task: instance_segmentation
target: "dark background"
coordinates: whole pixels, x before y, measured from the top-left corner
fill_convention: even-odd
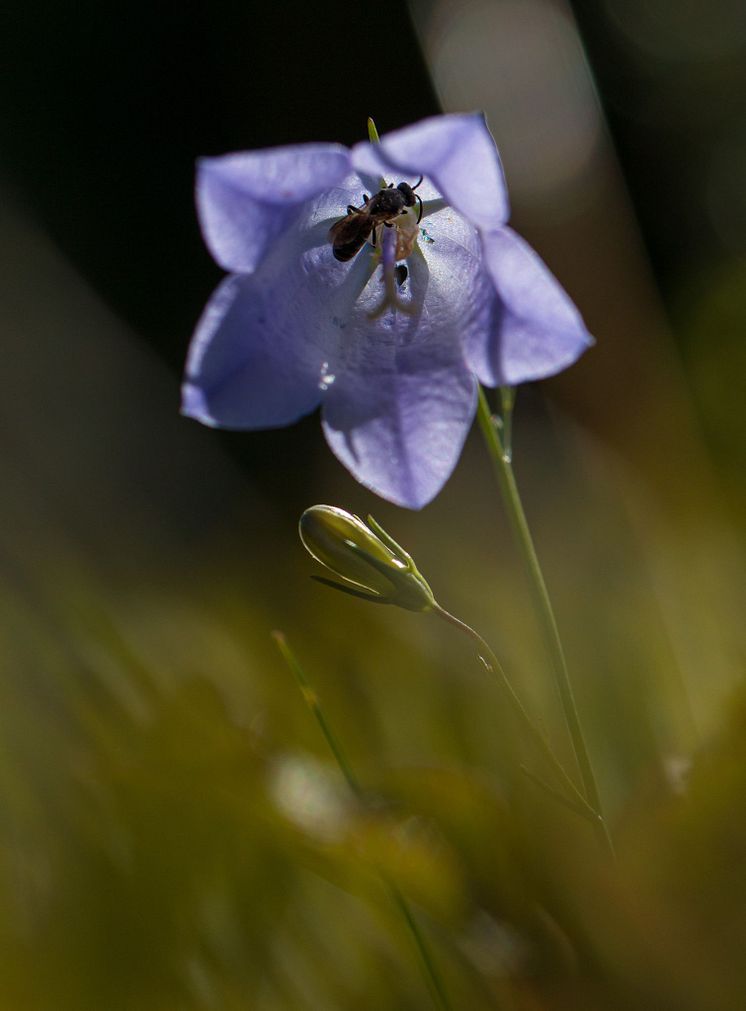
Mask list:
[[[387,117],[380,129],[399,126],[438,111],[403,3],[383,3],[373,13],[362,5],[328,2],[319,5],[230,3],[191,5],[81,3],[69,6],[53,3],[17,8],[5,41],[9,51],[10,87],[5,89],[2,122],[5,171],[74,261],[104,295],[175,367],[179,368],[194,321],[219,274],[202,245],[193,210],[194,161],[197,155],[322,139],[351,144],[364,137],[367,117],[379,110]],[[400,54],[401,72],[376,70],[382,42],[393,42],[392,67]]]
[[[175,366],[181,360],[185,338],[215,277],[194,226],[191,195],[195,156],[321,138],[351,144],[362,137],[367,116],[378,114],[382,131],[439,111],[404,3],[386,2],[371,8],[329,0],[314,6],[295,0],[281,4],[221,3],[206,5],[55,3],[16,4],[6,16],[3,33],[6,74],[1,121],[3,171],[82,270]],[[714,226],[707,205],[713,147],[726,135],[744,144],[743,119],[746,114],[746,63],[737,34],[746,32],[746,17],[736,4],[690,4],[676,14],[670,4],[630,5],[630,17],[648,37],[649,49],[634,46],[600,3],[573,3],[624,173],[634,198],[657,275],[666,287],[695,260],[721,255],[726,245]],[[743,197],[731,207],[736,216],[743,213]]]

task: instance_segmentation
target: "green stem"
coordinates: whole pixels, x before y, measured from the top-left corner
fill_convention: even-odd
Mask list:
[[[555,616],[523,507],[513,471],[510,451],[506,450],[497,427],[492,417],[484,391],[479,387],[478,421],[494,466],[500,489],[512,528],[528,577],[538,616],[550,654],[555,681],[581,777],[586,800],[597,816],[596,831],[604,846],[613,853],[613,847],[602,812],[598,788],[580,722]],[[501,391],[503,408],[503,432],[510,432],[513,392],[507,388]]]
[[[394,883],[384,877],[384,882],[394,903],[397,907],[408,927],[420,957],[435,1004],[443,1011],[453,1011],[452,1006],[440,974],[435,965],[433,957],[425,938],[409,905],[399,889]]]
[[[582,805],[560,793],[542,779],[526,766],[521,764],[521,770],[524,774],[529,779],[559,803],[581,816],[591,821],[597,820],[597,816],[588,806],[585,800],[582,801]]]
[[[300,664],[282,632],[274,631],[272,637],[288,667],[296,679],[304,699],[312,713],[333,756],[350,790],[358,802],[365,803],[365,793],[352,769],[327,720],[319,699]],[[409,930],[421,960],[427,982],[439,1011],[454,1011],[426,940],[408,903],[396,884],[382,874],[382,880],[394,904],[402,916]]]
[[[491,647],[475,630],[437,604],[432,608],[436,615],[457,628],[472,639],[478,645],[478,653],[486,668],[494,673],[500,680],[512,706],[523,726],[559,779],[572,795],[573,801],[554,794],[591,822],[598,821],[598,815],[589,804],[560,762],[543,734],[531,719]]]
[[[362,801],[364,797],[363,791],[346,757],[330,727],[320,703],[319,699],[307,678],[304,671],[290,647],[284,634],[278,631],[273,631],[272,636],[283,658],[297,682],[305,702],[311,711],[332,754],[349,788],[358,801]]]

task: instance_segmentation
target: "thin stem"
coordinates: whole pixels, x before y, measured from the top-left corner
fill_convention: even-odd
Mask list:
[[[441,1011],[453,1011],[452,1006],[440,974],[435,965],[432,954],[422,931],[409,905],[396,884],[384,877],[384,882],[394,903],[399,910],[409,929],[420,956],[434,1001]]]
[[[534,742],[559,779],[572,795],[573,799],[571,805],[574,809],[582,811],[584,817],[593,822],[597,821],[598,815],[589,804],[560,762],[545,737],[530,717],[493,650],[478,632],[437,604],[433,609],[436,615],[457,628],[472,639],[477,644],[479,655],[487,669],[495,674],[501,682],[516,714]]]
[[[603,817],[598,788],[580,722],[556,620],[515,479],[510,454],[506,452],[497,427],[492,417],[484,391],[479,387],[478,419],[495,471],[516,542],[527,573],[538,617],[548,646],[555,680],[569,733],[581,776],[586,800],[598,816],[596,831],[606,848],[613,853],[613,846]],[[509,430],[512,400],[502,392],[503,416],[503,430]]]
[[[275,630],[272,636],[282,656],[297,682],[304,699],[309,707],[336,762],[350,790],[358,802],[365,803],[365,793],[352,769],[327,720],[319,699],[283,633]],[[394,904],[402,916],[411,934],[421,960],[427,982],[439,1011],[454,1011],[426,940],[408,903],[396,884],[381,873],[383,882]]]
[[[530,780],[559,803],[571,810],[582,817],[592,822],[596,820],[598,816],[587,806],[587,802],[583,801],[583,806],[567,797],[556,790],[547,783],[526,766],[522,763],[520,769],[526,776]]]
[[[364,794],[341,747],[331,729],[326,718],[317,695],[311,686],[302,668],[290,647],[284,634],[278,631],[273,631],[272,636],[285,662],[295,677],[305,701],[311,711],[336,762],[351,791],[355,796],[357,800],[363,800]]]

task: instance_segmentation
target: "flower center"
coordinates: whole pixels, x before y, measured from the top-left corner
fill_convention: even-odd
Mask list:
[[[411,315],[417,314],[417,306],[412,300],[406,301],[401,297],[400,290],[406,278],[407,268],[402,264],[397,265],[397,261],[406,259],[413,253],[419,233],[416,215],[407,212],[396,219],[394,227],[381,226],[380,250],[380,258],[384,288],[384,296],[380,303],[368,316],[372,319],[377,319],[389,309]]]
[[[364,194],[360,206],[349,205],[346,215],[333,223],[328,233],[335,259],[342,262],[357,259],[361,263],[360,253],[367,247],[369,255],[364,257],[368,264],[369,277],[381,266],[381,281],[384,287],[383,298],[373,311],[369,313],[369,318],[377,319],[389,310],[416,316],[420,302],[408,288],[406,293],[409,297],[402,297],[401,290],[409,275],[409,268],[403,263],[416,253],[422,258],[419,238],[424,246],[432,244],[435,240],[421,224],[423,218],[443,209],[446,205],[441,197],[424,202],[416,191],[424,179],[420,177],[413,186],[403,181],[396,185],[380,180],[381,189],[372,196]]]

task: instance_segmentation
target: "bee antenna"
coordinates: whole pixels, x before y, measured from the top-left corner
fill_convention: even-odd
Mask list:
[[[420,175],[419,179],[418,179],[417,183],[412,186],[412,190],[416,190],[421,184],[423,181],[423,175]]]
[[[419,194],[415,194],[416,198],[419,203],[419,211],[417,221],[418,226],[421,222],[423,211],[423,203],[422,199]]]

